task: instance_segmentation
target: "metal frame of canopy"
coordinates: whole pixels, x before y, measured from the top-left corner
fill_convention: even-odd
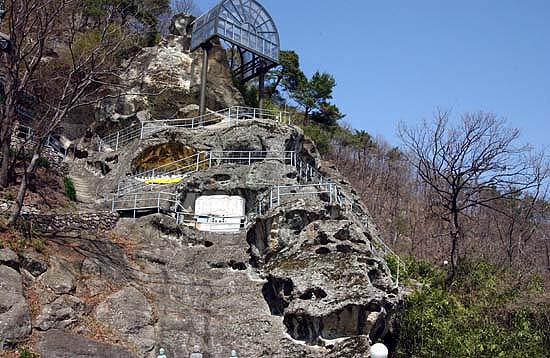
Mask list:
[[[191,43],[191,51],[203,48],[203,62],[201,78],[200,115],[204,115],[206,110],[206,91],[208,64],[208,53],[212,46],[211,40],[216,39],[225,41],[232,46],[232,55],[231,68],[235,77],[244,83],[256,77],[259,77],[259,108],[263,109],[263,102],[265,75],[268,71],[279,64],[280,41],[278,31],[272,18],[262,5],[254,0],[223,0],[195,20],[193,24],[193,31]]]

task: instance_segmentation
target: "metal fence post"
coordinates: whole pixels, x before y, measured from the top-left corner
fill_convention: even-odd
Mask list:
[[[273,206],[273,189],[271,189],[270,192],[270,204],[269,208],[271,209]]]
[[[157,213],[160,213],[160,200],[161,194],[159,191],[157,199]]]
[[[134,197],[134,203],[133,212],[133,216],[134,220],[136,218],[136,214],[137,200],[137,194],[135,194]]]
[[[117,151],[118,150],[119,142],[120,131],[118,131],[117,134],[116,140],[115,151]]]
[[[252,153],[250,150],[248,153],[248,164],[250,167],[251,163],[251,159]]]
[[[196,154],[197,158],[196,163],[196,171],[200,170],[199,169],[200,156],[200,152]]]
[[[210,151],[209,153],[208,151],[209,164],[209,168],[213,167],[212,166],[212,151]]]
[[[141,127],[140,136],[140,140],[144,138],[144,122],[141,122]]]
[[[280,187],[278,184],[277,189],[277,205],[280,205]]]
[[[237,107],[236,110],[236,122],[235,120],[236,125],[239,125],[239,111],[240,107]]]

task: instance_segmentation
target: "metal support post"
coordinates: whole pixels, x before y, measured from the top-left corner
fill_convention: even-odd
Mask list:
[[[160,213],[160,200],[161,194],[159,191],[157,199],[157,212]]]
[[[269,208],[271,209],[273,206],[273,189],[271,189],[270,192],[270,203]]]
[[[249,151],[248,154],[248,164],[250,167],[251,163],[251,161],[252,157],[251,159],[252,152]]]
[[[236,110],[236,122],[235,122],[237,126],[239,123],[239,111],[240,107],[237,107]]]
[[[277,205],[280,205],[280,186],[277,186]]]
[[[196,171],[199,171],[200,155],[200,153],[197,153],[196,156],[197,156],[196,165]]]
[[[135,194],[134,197],[134,201],[133,216],[134,220],[136,218],[136,214],[137,200],[137,194]]]
[[[118,151],[119,141],[120,131],[118,131],[117,134],[116,140],[115,151]]]
[[[265,70],[262,65],[262,67],[259,71],[259,86],[258,84],[259,99],[260,119],[263,118],[262,113],[264,109],[264,102],[265,82]]]
[[[141,122],[140,138],[141,141],[144,137],[144,124],[145,123]]]
[[[206,109],[206,94],[207,84],[208,62],[209,49],[213,46],[208,42],[201,46],[203,51],[203,58],[201,78],[200,102],[199,114],[201,117],[205,115]]]

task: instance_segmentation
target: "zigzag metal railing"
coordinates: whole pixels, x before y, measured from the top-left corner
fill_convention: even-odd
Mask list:
[[[228,126],[237,125],[241,122],[260,119],[274,120],[283,123],[291,124],[291,115],[287,112],[268,110],[262,110],[255,108],[235,106],[220,111],[208,113],[204,115],[191,118],[183,119],[147,120],[121,130],[103,138],[99,139],[99,151],[110,148],[116,151],[122,147],[136,140],[146,138],[159,131],[168,128],[186,128],[190,129],[201,128],[223,122],[226,122]]]
[[[22,138],[26,141],[30,141],[34,142],[35,140],[34,132],[31,127],[20,124],[16,127],[16,132],[15,134],[18,138]],[[60,153],[65,157],[67,156],[67,148],[64,147],[59,140],[57,140],[53,135],[48,135],[48,136],[44,144],[44,146],[48,147]]]
[[[296,196],[327,195],[331,204],[335,203],[342,207],[346,212],[354,214],[358,216],[365,216],[366,214],[358,203],[344,193],[341,187],[337,185],[323,175],[316,168],[298,157],[295,162],[299,177],[303,182],[311,184],[283,185],[278,185],[273,187],[266,193],[257,200],[256,206],[257,214],[261,215],[271,209],[280,205],[282,198]],[[397,261],[397,269],[396,284],[399,285],[400,267],[406,268],[406,264],[383,240],[376,236],[372,237],[380,247],[386,256],[390,255],[394,256]]]
[[[140,191],[152,190],[158,184],[152,183],[147,183],[147,180],[152,180],[160,178],[182,178],[187,175],[201,170],[224,164],[239,164],[250,165],[257,162],[269,160],[276,161],[280,161],[286,164],[294,165],[296,158],[296,153],[293,151],[203,151],[190,156],[158,167],[150,170],[139,173],[119,183],[117,190],[117,196],[131,194]]]

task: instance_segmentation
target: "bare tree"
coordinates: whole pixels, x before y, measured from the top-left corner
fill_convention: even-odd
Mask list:
[[[0,168],[0,186],[8,186],[8,172],[10,161],[10,147],[12,135],[16,124],[17,117],[16,113],[20,95],[32,86],[33,79],[41,64],[45,51],[59,21],[60,15],[71,0],[13,0],[7,3],[6,14],[9,27],[9,46],[1,55],[0,62],[2,66],[3,84],[3,101],[0,111],[0,149],[2,156],[2,162]]]
[[[448,224],[451,241],[450,257],[451,263],[447,283],[451,283],[455,277],[460,256],[460,246],[465,237],[465,228],[463,224],[463,218],[468,216],[473,208],[482,207],[497,210],[492,204],[497,200],[504,198],[512,198],[520,193],[539,187],[543,175],[542,156],[535,156],[530,146],[518,145],[519,131],[505,127],[505,123],[492,114],[482,113],[465,114],[457,124],[451,124],[448,112],[439,112],[432,122],[425,122],[417,128],[409,128],[401,124],[399,134],[407,151],[408,158],[421,180],[428,187],[433,210],[441,220]]]
[[[20,214],[26,193],[29,177],[33,175],[46,141],[70,112],[81,106],[93,103],[106,96],[105,85],[116,86],[120,69],[121,54],[127,44],[132,42],[131,35],[123,25],[123,18],[124,10],[115,6],[106,6],[102,15],[95,22],[93,27],[89,28],[81,14],[82,9],[85,4],[84,0],[51,1],[47,0],[13,0],[12,7],[18,6],[19,2],[35,4],[28,8],[30,23],[49,21],[52,17],[56,18],[50,25],[37,28],[27,25],[10,31],[13,39],[23,38],[13,44],[15,54],[22,53],[18,46],[24,47],[35,44],[36,50],[32,53],[30,65],[26,57],[14,56],[10,60],[19,63],[19,67],[28,68],[23,74],[27,86],[20,86],[25,89],[32,86],[33,91],[41,100],[42,104],[36,108],[36,115],[32,123],[34,141],[31,150],[31,160],[25,166],[13,211],[9,223],[14,224]],[[13,89],[13,104],[5,103],[2,108],[6,113],[6,133],[13,130],[15,121],[13,117],[17,101],[18,90]],[[45,57],[46,50],[50,52],[55,51],[55,56]],[[58,13],[53,17],[49,6],[53,6]],[[3,136],[3,146],[6,142],[9,150],[9,138]],[[14,19],[18,16],[12,9]]]
[[[173,15],[181,13],[190,14],[194,16],[198,16],[200,14],[200,10],[195,0],[172,0],[170,5],[172,12]]]

